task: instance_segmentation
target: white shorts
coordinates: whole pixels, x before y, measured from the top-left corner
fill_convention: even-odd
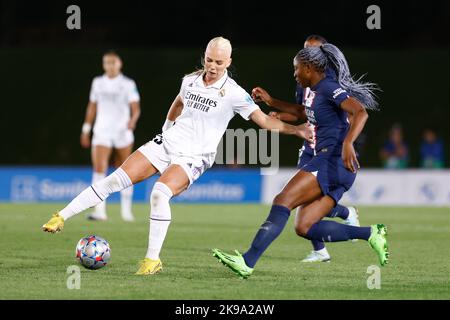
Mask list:
[[[189,179],[190,185],[195,181],[208,169],[213,165],[215,158],[215,154],[197,155],[193,156],[179,155],[172,154],[167,151],[159,135],[156,138],[143,145],[138,149],[152,164],[161,174],[172,164],[178,164],[185,172]]]
[[[121,131],[117,133],[100,133],[94,132],[92,140],[92,146],[96,146],[99,145],[107,147],[119,149],[124,148],[134,143],[134,136],[132,130],[127,130],[125,131]]]

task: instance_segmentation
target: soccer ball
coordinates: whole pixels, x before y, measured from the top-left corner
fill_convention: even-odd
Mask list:
[[[76,259],[86,268],[95,270],[105,266],[109,262],[111,255],[111,251],[108,242],[104,239],[96,235],[90,235],[79,240],[79,241],[76,247]]]

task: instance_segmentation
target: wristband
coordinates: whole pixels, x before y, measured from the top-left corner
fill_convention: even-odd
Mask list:
[[[89,134],[91,130],[92,127],[91,124],[87,123],[84,123],[82,127],[82,133],[85,134]]]

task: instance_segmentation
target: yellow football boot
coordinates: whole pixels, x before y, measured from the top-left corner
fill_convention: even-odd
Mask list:
[[[47,223],[42,226],[43,231],[45,232],[56,233],[62,231],[62,230],[64,226],[64,218],[57,213],[55,213],[52,217]]]
[[[136,275],[152,275],[162,271],[162,263],[160,259],[156,260],[148,259],[150,258],[146,258],[140,262],[140,266],[138,272],[137,270]]]

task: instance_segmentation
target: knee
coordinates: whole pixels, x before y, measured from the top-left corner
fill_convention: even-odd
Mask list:
[[[304,237],[306,237],[309,230],[311,226],[311,224],[305,221],[303,221],[299,223],[295,226],[295,231],[298,236],[306,238]]]
[[[119,168],[119,169],[114,172],[105,178],[93,184],[94,188],[95,188],[101,192],[110,194],[116,192],[120,191],[131,186],[132,182],[126,172]]]
[[[150,219],[158,220],[163,221],[171,221],[171,213],[169,201],[172,196],[172,193],[169,187],[163,183],[159,182],[156,182],[152,190],[150,197],[150,204],[151,208],[150,213]]]
[[[291,191],[286,191],[284,190],[278,194],[273,200],[273,204],[277,205],[281,205],[286,207],[292,210],[292,209],[300,206],[304,204],[305,200],[302,194],[298,194]]]
[[[275,197],[272,204],[275,205],[279,205],[292,209],[292,201],[291,203],[290,198],[285,192],[281,192]]]

